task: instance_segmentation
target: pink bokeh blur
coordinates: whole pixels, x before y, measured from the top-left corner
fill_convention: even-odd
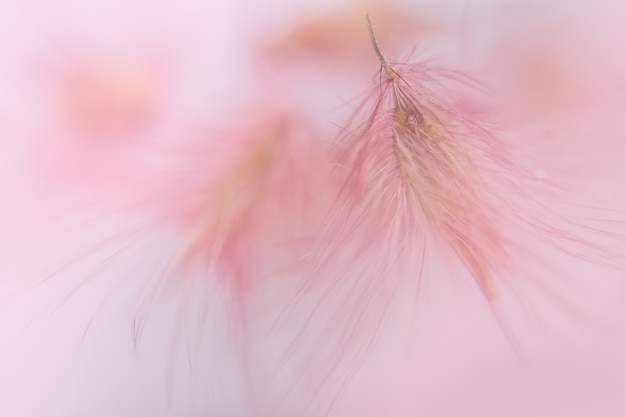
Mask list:
[[[261,394],[253,394],[246,378],[236,346],[229,343],[228,299],[216,288],[210,298],[189,301],[191,314],[208,311],[209,321],[183,325],[187,342],[172,342],[180,318],[176,296],[168,293],[152,306],[138,343],[132,338],[137,302],[185,238],[178,227],[195,206],[174,210],[173,189],[191,190],[211,177],[199,180],[208,161],[215,166],[226,161],[192,154],[198,140],[215,134],[225,140],[233,139],[229,126],[245,127],[266,116],[290,112],[317,123],[315,132],[326,146],[350,113],[354,98],[369,88],[379,65],[371,51],[362,14],[369,10],[375,25],[379,14],[380,41],[391,61],[401,61],[417,47],[413,57],[428,58],[479,77],[491,89],[497,130],[529,151],[539,179],[573,187],[579,206],[605,207],[613,219],[626,219],[626,169],[623,163],[626,97],[626,8],[619,1],[459,0],[374,2],[343,1],[159,0],[1,0],[0,5],[0,377],[0,417],[154,416],[209,417],[269,416],[269,404],[289,391],[284,385],[298,378],[286,371]],[[626,276],[620,269],[572,262],[551,286],[575,305],[570,311],[529,285],[527,310],[504,296],[495,309],[484,301],[466,270],[443,259],[430,259],[417,297],[409,285],[393,303],[374,345],[344,385],[334,381],[320,393],[332,416],[622,417],[626,412]],[[322,416],[326,409],[301,406],[307,399],[290,394],[284,416]],[[260,361],[276,361],[273,343],[259,340]],[[505,317],[516,340],[508,339],[496,317]],[[312,170],[324,168],[310,151],[306,166]],[[613,253],[626,253],[626,231],[616,220],[614,233],[624,233],[624,246]],[[330,198],[330,188],[320,186],[319,204]],[[554,250],[555,263],[571,261]],[[274,299],[257,302],[261,308],[271,307]]]

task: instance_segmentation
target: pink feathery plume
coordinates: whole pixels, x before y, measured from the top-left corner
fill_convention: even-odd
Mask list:
[[[508,291],[534,286],[561,302],[556,282],[589,274],[601,274],[601,265],[623,270],[623,223],[608,218],[622,215],[583,206],[587,196],[570,184],[558,184],[548,163],[557,158],[551,153],[538,163],[536,143],[518,126],[501,133],[487,128],[492,114],[479,105],[477,83],[462,74],[424,63],[391,65],[382,54],[368,18],[371,40],[382,67],[371,95],[362,103],[334,148],[322,141],[314,123],[289,109],[276,109],[274,103],[289,93],[309,97],[310,90],[324,96],[326,90],[305,85],[304,75],[285,64],[276,73],[283,90],[270,83],[252,93],[271,96],[272,106],[265,100],[223,130],[214,129],[201,95],[204,80],[225,86],[229,98],[238,96],[225,77],[235,65],[226,65],[225,55],[204,42],[222,43],[224,37],[208,35],[198,28],[214,27],[193,5],[184,16],[199,25],[187,34],[188,20],[179,20],[157,40],[131,17],[125,30],[95,18],[90,22],[103,30],[95,39],[115,38],[109,48],[97,48],[98,42],[69,36],[62,41],[75,46],[45,61],[37,75],[35,89],[16,88],[1,101],[5,141],[34,140],[34,146],[25,148],[26,171],[44,172],[42,184],[72,188],[100,200],[97,214],[141,224],[141,230],[174,232],[164,253],[140,251],[150,264],[136,272],[134,258],[117,274],[121,285],[142,287],[139,299],[133,298],[134,339],[149,337],[148,321],[163,329],[171,321],[157,315],[173,300],[173,328],[156,345],[172,347],[156,361],[168,363],[166,400],[168,408],[180,374],[173,357],[186,348],[185,368],[202,382],[187,391],[198,392],[206,404],[201,414],[273,417],[330,415],[355,374],[387,329],[413,317],[414,300],[424,281],[445,280],[449,271],[458,285],[474,284],[491,307],[504,305]],[[343,49],[357,47],[347,61],[352,65],[362,59],[361,36],[351,34],[348,14],[340,14],[295,31],[275,52],[288,55],[295,50],[313,50],[339,64]],[[461,396],[453,382],[464,371],[431,369],[455,354],[472,359],[464,347],[423,361],[420,376],[407,369],[404,379],[376,373],[368,376],[389,391],[402,392],[426,405],[429,394]],[[386,394],[381,390],[357,392],[343,415],[376,415],[375,406]],[[36,247],[29,235],[19,240],[30,253],[72,241],[64,231]],[[145,4],[111,1],[114,16],[145,16]],[[6,91],[16,78],[26,85],[33,77],[20,77],[23,60],[0,69]],[[404,22],[399,14],[391,12],[383,18],[388,40]],[[386,414],[414,415],[419,405],[408,411],[389,401],[382,408]],[[167,21],[185,7],[181,2],[157,8]],[[389,357],[398,350],[389,349],[381,353],[384,368],[401,359]],[[426,381],[423,392],[412,382],[436,374],[447,381]],[[74,206],[69,201],[66,217],[85,210],[93,216],[92,207]],[[103,270],[124,258],[114,259],[125,247],[96,267]],[[55,223],[56,212],[46,209],[40,224]],[[146,52],[145,38],[152,39],[159,60]],[[114,350],[116,340],[109,338],[99,349]],[[7,172],[19,164],[3,154]],[[194,108],[202,108],[201,120],[190,120]],[[62,35],[71,19],[58,19]],[[98,350],[97,364],[112,359]],[[532,108],[538,96],[523,97]],[[395,302],[406,297],[410,310]],[[220,110],[228,104],[212,96]],[[37,205],[37,199],[23,199],[22,204]],[[131,373],[121,365],[121,380]]]
[[[165,300],[174,298],[178,310],[172,335],[173,346],[180,346],[182,333],[191,333],[192,361],[210,377],[212,370],[201,367],[207,340],[205,324],[220,319],[226,325],[221,343],[237,351],[238,363],[231,372],[241,372],[241,383],[248,391],[243,394],[242,406],[252,407],[259,416],[284,406],[284,391],[290,388],[289,380],[277,383],[274,373],[281,365],[272,359],[275,346],[284,345],[284,334],[292,331],[292,322],[270,329],[277,315],[292,299],[294,281],[299,276],[330,200],[336,189],[331,181],[327,145],[317,138],[313,124],[291,112],[265,110],[244,125],[214,131],[185,146],[164,148],[166,165],[152,173],[151,181],[156,187],[149,198],[138,205],[138,213],[149,214],[159,222],[154,226],[173,228],[181,238],[161,272],[148,281],[135,315],[135,338],[139,337],[152,310]],[[217,305],[222,306],[222,313],[214,311]]]
[[[434,67],[427,63],[391,65],[381,53],[368,16],[368,25],[373,46],[382,66],[379,85],[356,113],[357,127],[347,131],[338,156],[338,176],[346,179],[322,230],[311,281],[303,286],[308,291],[319,290],[324,296],[324,305],[335,303],[336,310],[328,309],[328,322],[352,331],[344,331],[343,347],[355,341],[357,335],[371,341],[400,287],[419,289],[421,280],[444,275],[444,270],[462,273],[454,265],[460,264],[473,279],[485,299],[492,305],[529,285],[544,291],[557,302],[567,304],[552,289],[557,279],[567,276],[576,265],[592,263],[622,269],[624,265],[614,244],[623,242],[623,228],[616,219],[597,220],[574,206],[576,201],[563,189],[545,180],[542,170],[528,167],[529,154],[520,153],[517,146],[487,129],[480,121],[483,116],[469,98],[478,91],[476,82],[459,73]],[[364,122],[357,121],[364,111],[368,114]],[[514,337],[502,321],[507,337]]]
[[[245,301],[247,290],[261,284],[261,277],[273,275],[271,268],[296,257],[285,257],[281,262],[282,251],[300,248],[313,237],[316,213],[327,196],[313,191],[325,187],[329,189],[325,145],[316,138],[307,121],[290,113],[268,111],[267,117],[257,115],[258,122],[212,133],[189,145],[166,148],[167,166],[161,168],[152,180],[156,187],[147,204],[141,204],[142,210],[149,209],[159,217],[161,222],[168,222],[187,234],[188,238],[172,266],[184,269],[187,264],[199,264],[211,271],[231,288],[235,305]]]
[[[56,4],[57,10],[95,14],[92,21],[65,19],[45,20],[45,4],[31,11],[12,4],[3,4],[0,9],[21,19],[42,24],[31,38],[9,56],[16,58],[0,70],[0,82],[12,95],[1,98],[3,139],[22,152],[25,173],[36,175],[38,188],[56,201],[75,193],[98,200],[97,209],[70,198],[64,198],[62,214],[53,213],[42,197],[38,209],[47,213],[49,223],[76,223],[88,218],[102,224],[113,218],[131,218],[131,226],[119,225],[109,233],[130,235],[137,223],[149,233],[167,228],[182,237],[160,274],[148,276],[153,267],[131,277],[120,273],[122,290],[145,284],[135,317],[135,339],[142,331],[147,315],[161,308],[169,296],[175,298],[178,312],[171,344],[179,346],[181,328],[202,339],[187,322],[207,319],[215,298],[223,308],[208,318],[228,328],[225,334],[241,354],[231,370],[234,375],[258,348],[246,339],[252,328],[287,297],[276,290],[301,257],[305,256],[304,245],[312,238],[332,186],[327,180],[328,164],[323,143],[316,138],[309,122],[290,111],[273,111],[264,103],[252,111],[256,122],[237,120],[237,126],[217,132],[210,128],[212,111],[203,91],[229,79],[219,71],[226,71],[225,56],[215,52],[214,37],[197,29],[220,26],[207,21],[207,6],[194,3],[171,5],[176,17],[172,19],[165,7],[143,19],[128,19],[128,26],[98,16],[126,17],[145,12],[143,2],[92,2],[91,6],[113,11],[110,15],[69,0]],[[47,271],[35,280],[70,285],[72,268],[66,265],[92,261],[88,255],[118,243],[106,241],[74,243],[70,260],[64,258],[61,272]],[[104,276],[112,264],[123,263],[128,248],[118,245],[115,253],[79,278],[80,284],[58,297],[62,300],[79,298],[97,273]],[[54,249],[71,245],[73,231],[65,230]],[[223,110],[230,102],[221,99],[213,87],[207,93]],[[194,359],[207,354],[199,341]],[[266,374],[257,387],[260,391],[270,378]],[[214,369],[203,369],[208,378],[214,377]],[[229,98],[239,90],[229,85]],[[97,314],[88,307],[81,315]],[[198,317],[187,314],[198,306]],[[9,41],[2,39],[0,47],[9,47]],[[89,30],[71,25],[85,23]],[[112,281],[110,291],[121,288]],[[102,294],[102,299],[110,302],[112,297]],[[202,108],[199,117],[192,112]],[[80,226],[89,231],[89,223]]]

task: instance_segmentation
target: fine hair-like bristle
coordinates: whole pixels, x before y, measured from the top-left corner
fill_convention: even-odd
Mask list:
[[[390,64],[380,50],[367,16],[373,47],[382,66],[372,93],[359,107],[337,145],[337,177],[343,184],[323,227],[316,259],[316,285],[327,286],[326,293],[346,293],[354,303],[342,302],[344,326],[364,329],[379,322],[399,286],[408,284],[418,289],[426,263],[438,259],[445,264],[460,263],[474,280],[487,302],[494,306],[502,291],[511,291],[518,297],[517,289],[526,285],[538,287],[560,304],[563,300],[551,290],[555,278],[567,274],[564,264],[551,260],[546,251],[555,251],[565,256],[569,263],[591,263],[624,269],[624,263],[615,251],[615,242],[624,242],[624,229],[612,220],[594,221],[560,208],[557,204],[574,204],[561,189],[545,181],[538,181],[535,172],[523,164],[517,148],[481,123],[480,118],[467,109],[465,91],[470,90],[470,99],[483,93],[479,83],[461,73],[437,67],[426,62],[410,64]]]

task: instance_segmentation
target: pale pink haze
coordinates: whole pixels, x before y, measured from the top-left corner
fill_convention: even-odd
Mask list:
[[[626,103],[625,7],[615,1],[451,1],[338,2],[146,0],[5,0],[0,5],[0,230],[0,416],[115,416],[304,416],[623,416],[626,412],[626,329],[624,325],[626,229],[623,110]],[[383,55],[377,57],[367,37],[364,13],[370,13]]]

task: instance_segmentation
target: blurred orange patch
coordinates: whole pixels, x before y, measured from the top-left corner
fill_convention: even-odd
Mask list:
[[[67,80],[65,84],[66,92],[66,105],[70,124],[84,131],[101,133],[122,130],[135,127],[149,120],[156,112],[157,85],[154,79],[145,71],[133,66],[97,66],[99,67],[85,68],[74,72]]]
[[[305,22],[282,37],[270,41],[266,44],[265,51],[272,57],[284,58],[299,53],[311,53],[327,59],[358,60],[365,58],[369,59],[372,55],[370,42],[364,20],[365,11],[368,11],[374,23],[378,39],[383,44],[390,44],[395,40],[414,37],[418,40],[419,35],[432,33],[442,30],[444,25],[427,16],[395,7],[376,4],[368,6],[348,7]]]

